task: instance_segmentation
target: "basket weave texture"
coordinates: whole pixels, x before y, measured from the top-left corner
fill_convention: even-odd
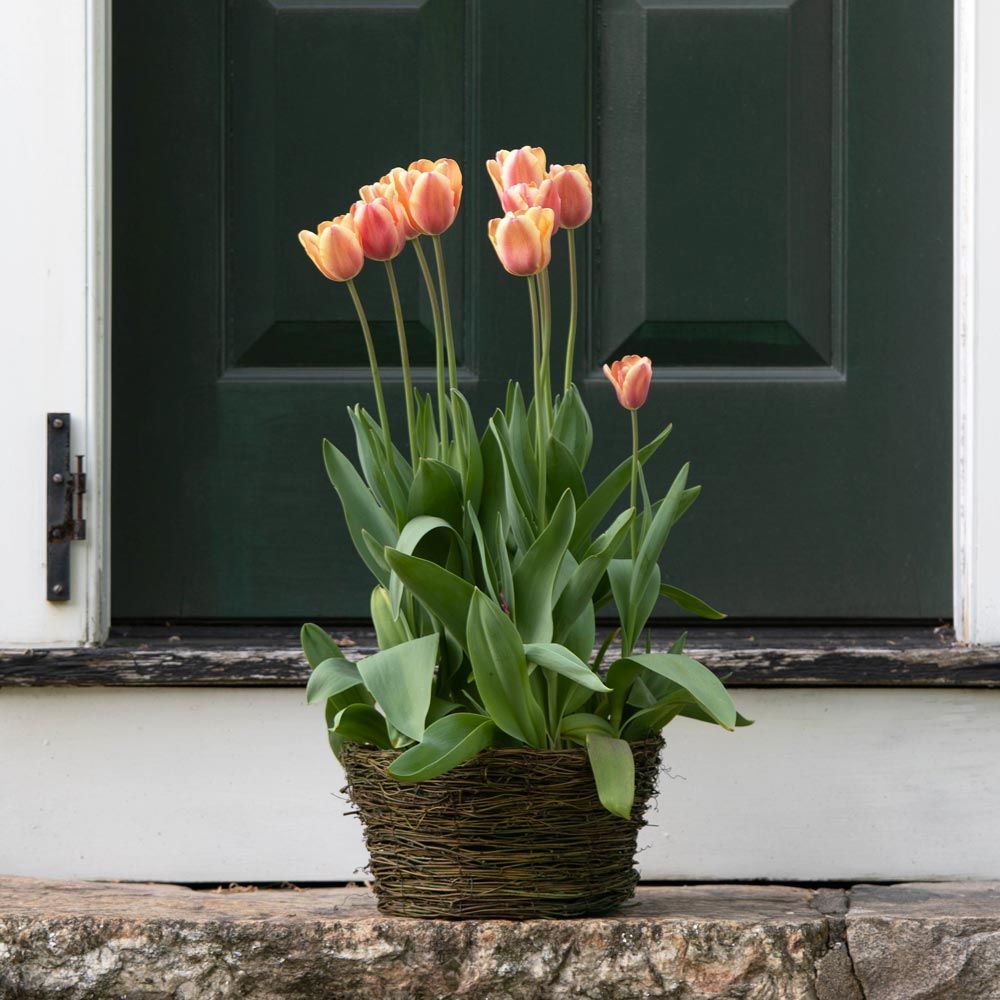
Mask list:
[[[492,749],[430,781],[404,785],[386,773],[397,753],[347,743],[340,754],[349,782],[347,790],[362,820],[379,909],[388,914],[428,918],[518,919],[593,915],[607,912],[632,897],[639,876],[634,866],[637,834],[649,799],[655,794],[662,740],[658,738],[632,743],[636,768],[636,794],[631,821],[612,815],[600,804],[585,750]]]

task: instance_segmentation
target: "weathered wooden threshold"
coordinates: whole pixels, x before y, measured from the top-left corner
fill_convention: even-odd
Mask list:
[[[837,628],[771,627],[691,628],[687,651],[708,664],[732,686],[861,686],[1000,687],[1000,648],[970,648],[956,643],[951,628],[874,626]],[[295,686],[304,684],[309,672],[301,653],[294,627],[181,626],[169,627],[119,628],[104,646],[92,648],[0,651],[0,685]],[[374,651],[374,636],[370,628],[333,626],[331,631],[350,660],[360,658]],[[681,629],[675,626],[653,629],[652,648],[667,650]]]

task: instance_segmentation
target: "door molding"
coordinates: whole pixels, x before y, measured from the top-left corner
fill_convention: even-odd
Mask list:
[[[0,504],[0,517],[9,527],[4,574],[0,575],[0,640],[5,647],[88,645],[106,638],[109,618],[110,424],[110,0],[63,1],[55,6],[21,5],[11,15],[0,48],[10,85],[0,90],[0,104],[9,128],[21,135],[22,155],[0,163],[0,176],[6,189],[19,191],[4,250],[11,335],[2,346],[3,370],[10,373],[0,397],[0,418],[12,442]],[[993,436],[1000,423],[1000,282],[1000,185],[981,182],[1000,175],[1000,137],[990,133],[988,111],[1000,101],[1000,66],[992,56],[1000,42],[1000,8],[987,0],[955,0],[954,233],[954,546],[954,619],[959,639],[974,644],[1000,643],[1000,519],[994,514],[1000,495],[1000,452]],[[65,409],[76,415],[73,447],[88,456],[88,541],[74,545],[73,600],[58,606],[44,601],[44,413]]]
[[[1000,99],[1000,66],[994,56],[1000,36],[1000,8],[990,0],[956,0],[955,61],[954,237],[954,615],[958,639],[974,644],[1000,643],[1000,517],[996,516],[1000,491],[1000,449],[997,445],[997,430],[1000,426],[1000,343],[1000,290],[996,278],[1000,265],[1000,175],[1000,143],[990,113]]]
[[[109,179],[110,118],[109,55],[110,0],[59,0],[53,3],[16,5],[7,11],[0,46],[0,115],[17,151],[0,162],[0,185],[11,194],[1,247],[6,333],[0,351],[0,416],[5,442],[0,517],[4,532],[0,578],[0,644],[13,647],[75,645],[98,642],[107,636],[109,596],[106,568],[109,533],[109,226],[111,209]],[[71,600],[57,604],[46,600],[46,413],[51,411],[71,413],[72,453],[87,456],[87,541],[72,543]]]

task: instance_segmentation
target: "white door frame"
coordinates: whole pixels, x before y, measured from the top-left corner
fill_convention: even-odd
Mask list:
[[[110,0],[44,0],[11,8],[0,41],[0,108],[7,135],[15,137],[17,154],[0,160],[0,182],[11,203],[0,248],[5,310],[9,324],[0,347],[0,420],[4,429],[4,480],[0,495],[0,520],[5,536],[0,572],[0,647],[77,645],[100,642],[106,637],[109,617],[110,433],[109,235],[110,231]],[[994,435],[1000,427],[1000,176],[1000,131],[991,128],[990,110],[1000,105],[1000,5],[994,0],[956,0],[954,282],[954,620],[959,639],[975,644],[1000,643],[1000,447]],[[44,414],[65,409],[73,415],[73,449],[88,456],[88,541],[73,544],[72,601],[58,605],[45,600]]]

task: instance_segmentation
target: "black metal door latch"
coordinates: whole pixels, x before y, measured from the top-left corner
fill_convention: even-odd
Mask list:
[[[47,585],[46,597],[50,601],[68,601],[70,597],[70,542],[86,539],[86,522],[83,517],[83,498],[86,491],[86,476],[83,470],[83,455],[76,455],[75,469],[71,468],[70,455],[70,415],[66,413],[48,413],[47,418]]]

